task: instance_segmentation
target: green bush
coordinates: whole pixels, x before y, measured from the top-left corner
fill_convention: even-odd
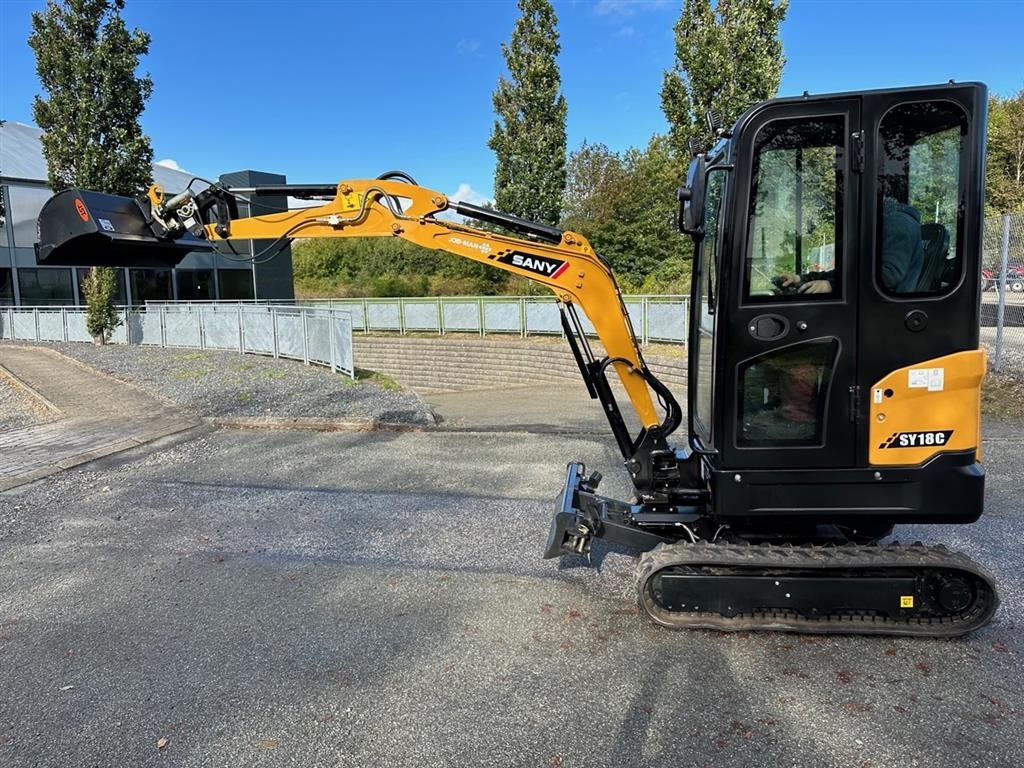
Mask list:
[[[117,293],[116,271],[111,267],[91,267],[83,283],[83,288],[87,305],[86,322],[87,330],[97,344],[104,344],[109,341],[113,332],[121,323],[121,319],[117,311],[115,301]]]

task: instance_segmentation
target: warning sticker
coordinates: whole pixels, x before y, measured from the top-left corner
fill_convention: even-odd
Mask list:
[[[944,387],[944,368],[933,368],[925,369],[910,369],[908,379],[908,387],[926,389],[929,391],[943,391]]]
[[[874,404],[881,404],[883,401],[883,390],[880,388],[875,388],[873,391],[873,400]]]
[[[906,595],[900,597],[900,608],[914,608],[914,595]]]
[[[98,218],[97,221],[100,225],[102,229],[106,231],[111,232],[116,231],[112,223],[108,219]]]

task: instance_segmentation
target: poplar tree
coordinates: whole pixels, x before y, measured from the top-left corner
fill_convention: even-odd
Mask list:
[[[151,182],[153,152],[148,138],[138,122],[153,88],[150,76],[137,77],[140,56],[149,52],[150,35],[137,29],[129,31],[120,14],[125,4],[124,0],[49,0],[44,11],[32,13],[32,32],[27,39],[36,56],[37,71],[45,96],[35,96],[33,112],[36,123],[43,130],[42,147],[48,166],[49,186],[56,192],[74,186],[121,195],[135,195]]]
[[[494,184],[496,209],[554,226],[559,223],[562,197],[566,181],[566,123],[567,105],[561,90],[560,72],[556,59],[560,51],[556,15],[549,0],[519,0],[520,16],[516,22],[509,43],[501,45],[509,77],[501,76],[492,98],[497,117],[488,145],[495,152],[497,161]]]
[[[711,108],[720,113],[724,126],[729,127],[752,104],[774,97],[778,89],[785,60],[778,29],[788,9],[788,0],[716,0],[685,0],[681,14],[675,26],[675,65],[664,76],[661,92],[662,107],[670,126],[670,140],[674,151],[682,157],[689,157],[688,143],[691,138],[697,139],[701,148],[709,148],[716,139],[707,125],[706,114]]]

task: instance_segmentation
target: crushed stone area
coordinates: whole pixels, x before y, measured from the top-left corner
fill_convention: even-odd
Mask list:
[[[30,395],[0,372],[0,432],[23,428],[51,422],[57,419],[58,415],[39,403]]]
[[[259,418],[355,418],[416,425],[434,424],[434,420],[428,407],[416,393],[388,389],[373,380],[353,381],[346,376],[318,366],[306,366],[299,362],[237,353],[119,345],[55,344],[57,350],[113,377],[131,383],[205,417]]]
[[[592,563],[539,559],[566,461],[578,458],[608,474],[600,490],[616,498],[629,491],[614,446],[607,437],[430,432],[325,433],[219,431],[139,450],[0,495],[0,648],[6,689],[0,715],[0,765],[258,765],[517,766],[807,768],[974,766],[1019,768],[1024,750],[1024,621],[1024,582],[1020,546],[1020,439],[986,441],[987,513],[975,526],[898,527],[901,541],[947,542],[994,571],[1003,603],[991,626],[958,640],[666,631],[639,617],[632,591],[633,556],[600,547]]]

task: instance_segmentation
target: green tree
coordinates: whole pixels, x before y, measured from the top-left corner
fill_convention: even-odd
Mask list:
[[[548,0],[518,0],[521,15],[515,23],[510,42],[501,46],[510,79],[501,76],[493,96],[493,102],[497,117],[488,145],[496,153],[495,190],[495,208],[518,216],[554,225],[559,222],[561,201],[566,179],[566,101],[560,92],[561,80],[556,58],[560,51],[556,14]]]
[[[150,183],[153,152],[148,137],[142,131],[138,120],[153,89],[150,76],[136,77],[140,56],[147,54],[151,37],[139,30],[128,31],[120,14],[125,0],[48,0],[45,11],[32,13],[32,31],[27,42],[34,49],[40,82],[47,95],[34,98],[33,115],[43,132],[42,145],[49,169],[49,183],[54,192],[76,186],[122,195],[134,195]]]
[[[117,292],[116,273],[113,267],[91,267],[83,282],[83,290],[87,304],[86,321],[87,330],[97,344],[105,344],[110,338],[114,330],[121,322],[115,303]]]
[[[713,108],[721,114],[724,126],[729,127],[751,104],[774,97],[778,89],[785,60],[778,29],[788,9],[788,0],[716,0],[685,0],[681,14],[675,26],[675,65],[664,76],[661,92],[662,107],[670,126],[670,143],[679,157],[687,157],[689,139],[696,138],[701,148],[708,148],[716,141],[706,123],[706,113]]]
[[[632,148],[620,155],[601,145],[585,144],[569,156],[569,175],[565,205],[566,215],[561,225],[587,236],[597,252],[610,262],[621,286],[626,292],[681,293],[688,291],[691,249],[690,240],[682,237],[674,225],[677,206],[675,191],[682,181],[683,165],[671,151],[666,136],[653,136],[645,149]]]
[[[986,181],[986,214],[991,215],[1007,212],[1024,212],[1024,88],[1013,97],[1003,98],[994,95],[989,102],[988,138]]]

